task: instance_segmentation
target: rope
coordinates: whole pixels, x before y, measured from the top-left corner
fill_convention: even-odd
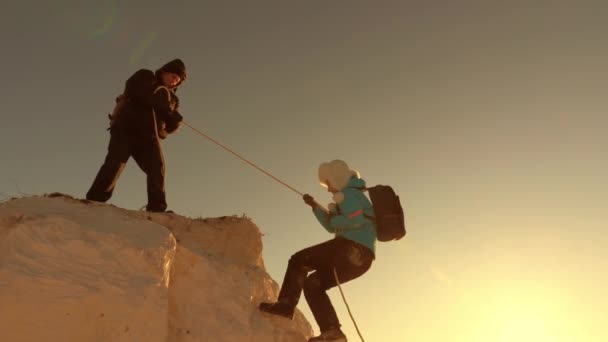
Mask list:
[[[293,191],[303,197],[303,194],[289,185],[258,166],[241,156],[237,153],[232,150],[201,131],[190,125],[184,121],[182,121],[183,124],[189,127],[193,130],[200,135],[216,144],[234,155],[245,162],[262,172]]]
[[[350,317],[362,342],[364,342],[364,339],[360,332],[358,327],[352,314],[349,306],[346,299],[339,281],[337,273],[335,268],[334,267],[333,271],[340,293],[344,302],[346,306]]]
[[[237,157],[250,165],[260,171],[272,178],[301,196],[303,196],[303,194],[289,185],[245,158],[216,140],[192,126],[184,121],[182,123],[190,128],[203,137],[209,140]],[[351,319],[353,323],[362,342],[364,342],[364,340],[355,321],[340,284],[336,270],[334,267],[333,272],[343,300],[346,306]]]

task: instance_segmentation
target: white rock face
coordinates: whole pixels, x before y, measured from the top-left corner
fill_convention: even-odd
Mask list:
[[[99,203],[95,204],[60,196],[56,197],[32,197],[13,200],[0,205],[0,334],[2,341],[275,341],[305,341],[313,333],[310,325],[298,311],[293,321],[260,313],[256,307],[260,301],[277,299],[278,285],[266,274],[261,256],[262,246],[260,230],[247,218],[230,217],[195,220],[172,214],[130,211]]]

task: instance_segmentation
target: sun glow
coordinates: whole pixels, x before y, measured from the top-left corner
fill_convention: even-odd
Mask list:
[[[515,306],[500,308],[495,321],[496,326],[494,336],[499,341],[557,341],[558,337],[555,334],[556,322],[553,321],[554,317],[550,317],[551,313],[538,308],[523,305],[522,307]]]
[[[531,296],[527,293],[511,293],[482,305],[476,326],[471,328],[476,331],[474,341],[513,342],[562,342],[571,341],[574,336],[581,338],[581,331],[573,331],[578,330],[572,316],[559,301],[560,298],[541,293],[535,293]]]

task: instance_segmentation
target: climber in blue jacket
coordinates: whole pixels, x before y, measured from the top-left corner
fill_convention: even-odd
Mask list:
[[[321,341],[347,341],[344,334],[335,311],[326,292],[330,288],[337,286],[336,278],[342,284],[359,277],[368,271],[375,257],[376,227],[373,219],[374,213],[372,205],[363,192],[366,184],[357,171],[351,169],[342,159],[320,164],[318,173],[320,182],[333,196],[333,202],[328,205],[328,209],[323,208],[308,194],[303,196],[305,203],[311,206],[314,214],[323,227],[329,232],[335,234],[335,238],[317,245],[302,250],[291,256],[280,291],[277,303],[260,303],[259,310],[292,319],[301,294],[303,292],[321,332],[320,336],[311,338],[308,342]]]

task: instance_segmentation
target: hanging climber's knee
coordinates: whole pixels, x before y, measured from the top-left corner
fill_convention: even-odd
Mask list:
[[[308,261],[309,257],[304,253],[300,252],[297,252],[291,256],[288,263],[288,267],[294,269],[302,270],[303,271],[310,272],[312,269],[309,264]]]
[[[304,281],[303,285],[303,289],[305,293],[313,293],[319,291],[320,288],[321,290],[321,280],[319,274],[315,272],[311,275],[307,277]]]

